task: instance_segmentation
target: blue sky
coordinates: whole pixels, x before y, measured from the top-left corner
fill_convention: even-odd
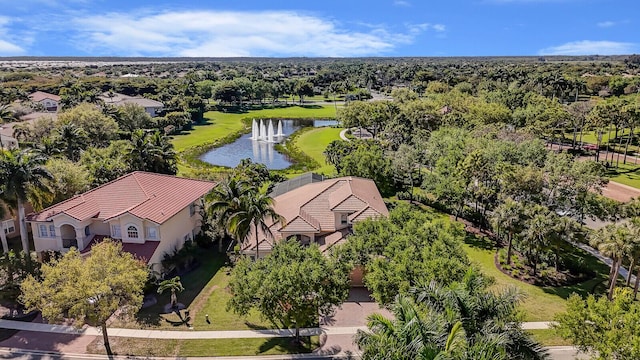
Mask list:
[[[360,0],[282,1],[246,0],[224,1],[188,0],[175,1],[149,0],[0,0],[0,56],[26,55],[31,56],[260,56],[278,57],[299,56],[317,57],[388,56],[460,56],[625,54],[640,53],[640,0]]]

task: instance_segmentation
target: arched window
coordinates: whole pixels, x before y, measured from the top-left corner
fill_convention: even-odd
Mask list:
[[[128,225],[127,232],[128,238],[137,238],[139,237],[138,233],[138,229],[135,226],[131,225],[129,227]]]

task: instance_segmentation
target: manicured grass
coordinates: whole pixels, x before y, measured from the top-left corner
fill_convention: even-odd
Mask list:
[[[136,321],[116,322],[110,326],[114,327],[143,328],[173,330],[187,330],[190,326],[197,330],[244,330],[260,328],[272,328],[273,326],[267,322],[262,320],[257,312],[252,312],[245,318],[226,310],[226,305],[231,296],[227,288],[229,280],[228,268],[225,264],[225,256],[210,250],[201,250],[198,256],[199,267],[181,277],[181,281],[186,290],[178,294],[178,301],[186,306],[186,309],[180,312],[180,317],[176,313],[162,314],[164,306],[170,302],[170,296],[168,292],[157,296],[158,303],[140,311],[136,317]],[[205,314],[209,315],[209,324],[205,318]],[[189,317],[185,316],[185,310],[189,311]]]
[[[300,135],[296,140],[296,146],[303,152],[318,162],[322,166],[319,168],[314,170],[314,172],[329,175],[335,173],[335,167],[332,165],[327,163],[323,152],[332,141],[340,139],[339,133],[344,129],[340,128],[322,127],[324,128],[316,128]]]
[[[637,188],[640,188],[640,166],[628,164],[623,164],[621,162],[617,168],[610,168],[607,174],[608,177],[613,181]]]
[[[540,329],[538,330],[527,330],[537,342],[545,346],[569,346],[573,344],[569,341],[564,339],[558,335],[556,333],[554,329]]]
[[[331,105],[294,106],[282,108],[255,110],[240,112],[225,112],[213,111],[205,113],[207,123],[203,125],[196,125],[193,130],[189,131],[184,134],[174,136],[172,142],[177,152],[182,151],[189,148],[213,142],[223,138],[233,133],[244,130],[244,124],[240,121],[244,118],[317,118],[323,119],[330,118],[335,118],[336,114],[335,106]]]
[[[567,297],[574,292],[584,296],[590,293],[595,285],[605,280],[608,274],[608,268],[595,258],[579,249],[575,249],[575,256],[584,258],[587,265],[591,268],[596,270],[598,274],[594,279],[574,285],[561,287],[541,287],[525,283],[515,279],[503,273],[495,266],[494,259],[495,249],[490,241],[485,238],[475,237],[470,235],[465,246],[470,259],[478,265],[484,274],[491,276],[496,280],[495,288],[499,289],[509,286],[516,286],[526,297],[522,304],[524,321],[551,321],[557,313],[565,311]]]
[[[315,336],[310,339],[311,345],[308,338],[304,339],[305,343],[302,347],[294,345],[291,338],[257,338],[235,339],[203,339],[193,340],[159,339],[121,338],[111,337],[110,342],[112,349],[117,355],[126,356],[184,357],[207,356],[239,356],[272,355],[303,353],[308,353],[319,347],[319,338]],[[88,353],[99,354],[105,354],[104,348],[101,337],[97,337],[87,348]]]

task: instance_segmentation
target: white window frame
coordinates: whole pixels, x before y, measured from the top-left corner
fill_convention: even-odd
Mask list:
[[[51,224],[49,226],[49,237],[54,238],[56,237],[55,225]]]
[[[146,236],[146,238],[152,240],[158,240],[159,236],[158,235],[158,228],[153,226],[149,227],[146,227],[146,232],[145,230]]]
[[[112,224],[111,227],[111,234],[113,238],[120,239],[122,238],[120,225]]]
[[[49,232],[46,224],[39,224],[38,227],[39,236],[43,238],[48,238],[49,236]]]
[[[3,223],[3,227],[5,234],[7,234],[12,233],[16,231],[15,225],[15,221],[12,219],[8,219],[10,220],[5,220]]]
[[[139,239],[140,237],[140,232],[137,226],[133,224],[128,224],[126,227],[127,238],[130,239]],[[136,230],[135,231],[136,236],[134,237],[130,235],[133,232],[130,232],[130,228],[132,227]]]
[[[340,223],[343,225],[348,225],[349,223],[348,218],[348,214],[340,214]]]

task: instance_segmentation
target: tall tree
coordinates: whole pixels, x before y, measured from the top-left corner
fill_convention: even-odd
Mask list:
[[[101,327],[105,348],[108,355],[112,355],[107,330],[107,320],[118,310],[125,310],[125,313],[135,313],[142,305],[143,289],[148,273],[144,263],[134,258],[132,254],[122,251],[121,243],[106,240],[92,247],[91,256],[85,260],[75,248],[69,251],[60,259],[43,265],[41,269],[42,277],[41,282],[32,276],[22,282],[22,300],[27,308],[40,310],[45,319],[51,322],[63,320],[65,316],[75,319],[75,326],[81,326],[86,323]]]
[[[590,239],[590,244],[598,249],[599,252],[612,259],[611,269],[609,277],[608,287],[608,296],[610,300],[613,296],[620,268],[627,252],[631,234],[626,224],[610,224],[592,233]]]
[[[56,133],[55,140],[56,144],[63,154],[70,160],[75,162],[79,160],[81,153],[87,146],[88,140],[87,135],[84,130],[73,123],[64,123],[56,129]]]
[[[273,200],[269,195],[265,187],[258,189],[254,189],[244,194],[240,199],[239,209],[230,216],[229,221],[229,227],[232,233],[238,234],[238,238],[245,240],[252,230],[255,237],[256,245],[256,259],[259,259],[259,235],[261,231],[266,237],[273,237],[270,227],[273,223],[278,222],[283,223],[285,219],[274,211],[273,204]]]
[[[178,306],[177,297],[177,293],[185,290],[180,280],[179,275],[174,277],[163,281],[158,284],[158,288],[157,290],[158,294],[161,294],[168,290],[171,295],[170,299],[171,303],[171,308],[176,310]]]
[[[229,286],[233,295],[226,307],[241,315],[247,315],[251,309],[255,309],[270,322],[281,328],[295,328],[296,340],[300,340],[299,328],[307,326],[315,326],[318,320],[318,316],[327,315],[335,306],[339,306],[348,296],[349,285],[348,274],[330,258],[322,254],[316,243],[307,248],[294,240],[285,240],[274,245],[271,253],[262,259],[253,262],[246,258],[238,262],[232,271]]]
[[[507,264],[511,264],[511,260],[513,245],[514,234],[522,227],[522,220],[524,213],[524,207],[519,203],[509,198],[495,209],[492,214],[491,220],[495,229],[499,231],[504,230],[507,236]]]
[[[45,180],[52,180],[52,175],[44,166],[46,158],[37,152],[28,149],[24,150],[18,149],[0,152],[0,184],[4,184],[3,188],[7,197],[15,200],[17,205],[21,239],[23,250],[28,253],[29,251],[29,245],[24,204],[30,192],[35,191],[48,191]]]

